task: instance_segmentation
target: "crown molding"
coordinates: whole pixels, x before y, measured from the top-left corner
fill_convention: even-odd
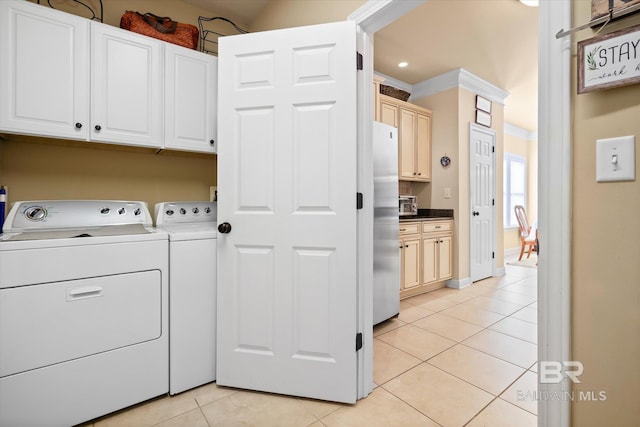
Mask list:
[[[448,72],[413,85],[411,99],[418,99],[427,96],[433,95],[455,87],[462,88],[471,92],[475,93],[501,105],[504,105],[506,99],[510,93],[484,80],[470,72],[462,68],[458,68]]]
[[[358,9],[348,16],[348,20],[354,21],[366,32],[373,33],[385,27],[410,11],[424,3],[427,0],[369,0]]]
[[[538,140],[538,134],[537,130],[531,131],[524,129],[510,123],[504,122],[504,133],[524,140],[529,142]]]

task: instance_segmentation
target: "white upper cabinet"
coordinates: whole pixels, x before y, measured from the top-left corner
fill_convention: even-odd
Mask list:
[[[87,139],[89,122],[89,45],[89,20],[27,2],[2,0],[0,4],[0,130],[8,132],[49,136],[72,139]]]
[[[18,0],[0,0],[0,132],[34,135],[156,148],[212,153],[216,153],[217,95],[217,58],[212,56],[26,1]]]
[[[96,22],[92,22],[91,65],[91,122],[90,139],[96,141],[161,148],[163,135],[162,128],[163,97],[162,82],[162,41],[146,37]]]
[[[165,148],[170,149],[216,153],[217,77],[217,61],[216,57],[173,45],[167,44],[165,48],[165,113],[164,117],[165,127]]]

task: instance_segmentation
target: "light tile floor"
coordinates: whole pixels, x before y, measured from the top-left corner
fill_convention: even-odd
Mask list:
[[[536,402],[525,397],[535,395],[537,384],[535,363],[537,356],[537,269],[507,265],[505,276],[483,280],[461,290],[445,288],[401,301],[401,315],[374,328],[374,380],[376,387],[369,396],[352,406],[227,388],[211,384],[171,397],[160,397],[96,420],[85,425],[95,427],[120,426],[204,427],[223,426],[449,426],[515,426],[519,427],[536,426]]]

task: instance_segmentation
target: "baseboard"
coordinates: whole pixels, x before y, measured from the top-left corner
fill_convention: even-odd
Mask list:
[[[496,267],[495,272],[495,276],[504,276],[506,273],[506,268],[504,267]]]
[[[456,279],[450,279],[446,281],[446,286],[450,288],[459,289],[461,289],[470,286],[472,282],[471,281],[470,277],[466,277],[468,278]]]

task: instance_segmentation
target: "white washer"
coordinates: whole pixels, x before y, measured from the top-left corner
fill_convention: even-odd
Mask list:
[[[8,216],[0,240],[0,426],[66,426],[80,423],[165,393],[168,389],[168,235],[151,227],[152,220],[145,202],[105,201],[32,201],[15,203]]]
[[[170,344],[169,359],[170,363],[169,386],[170,394],[175,394],[214,381],[216,377],[216,277],[217,237],[216,223],[217,217],[217,204],[213,202],[164,202],[155,205],[156,227],[167,232],[169,236],[169,278],[170,312],[169,318]]]

